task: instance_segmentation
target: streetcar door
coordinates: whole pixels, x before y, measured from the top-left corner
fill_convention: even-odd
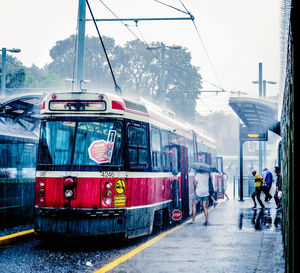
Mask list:
[[[216,164],[218,171],[222,173],[223,171],[223,157],[216,157]]]
[[[180,145],[172,145],[171,147],[172,153],[172,161],[171,159],[172,165],[172,174],[177,175],[180,171],[181,175],[180,179],[181,181],[180,185],[181,199],[181,209],[180,206],[175,209],[180,209],[182,213],[182,219],[184,219],[188,218],[189,214],[189,187],[188,166],[188,151],[187,147]],[[178,186],[178,182],[176,181],[177,182],[177,186]],[[171,187],[174,188],[176,187]]]
[[[182,218],[185,219],[189,217],[189,180],[188,173],[189,175],[188,168],[188,148],[184,146],[180,146],[180,159],[181,179],[181,189],[182,209]]]

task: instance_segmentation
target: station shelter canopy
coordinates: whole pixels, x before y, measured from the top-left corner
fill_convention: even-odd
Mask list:
[[[0,134],[3,135],[9,134],[10,135],[18,134],[18,133],[24,137],[36,137],[36,133],[35,135],[34,132],[40,124],[39,119],[41,104],[45,94],[41,93],[33,92],[35,93],[29,93],[17,94],[0,99]]]
[[[229,104],[231,107],[246,126],[250,128],[254,128],[258,130],[264,131],[268,131],[268,130],[272,131],[280,136],[280,123],[277,118],[277,105],[278,104],[266,99],[257,98],[237,97],[230,97],[229,100]]]

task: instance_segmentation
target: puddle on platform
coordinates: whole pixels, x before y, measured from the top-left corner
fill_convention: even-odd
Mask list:
[[[279,210],[267,208],[263,209],[254,209],[256,210],[250,209],[241,209],[240,212],[238,224],[238,227],[240,230],[245,229],[253,228],[256,230],[262,230],[281,231],[281,229],[282,211],[280,210]]]

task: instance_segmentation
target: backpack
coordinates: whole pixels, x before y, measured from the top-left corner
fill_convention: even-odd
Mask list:
[[[214,194],[214,190],[212,182],[211,176],[209,176],[209,183],[208,181],[209,185],[209,194],[212,195]]]

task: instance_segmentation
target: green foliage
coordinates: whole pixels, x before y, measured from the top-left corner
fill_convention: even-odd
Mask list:
[[[5,80],[6,84],[6,88],[18,88],[23,87],[26,75],[25,70],[21,63],[16,58],[12,56],[7,54],[6,57],[6,78]],[[0,80],[1,80],[2,74],[1,72]],[[3,64],[0,61],[1,65]],[[2,73],[1,69],[0,70]]]
[[[12,56],[6,55],[6,89],[25,88],[49,88],[65,87],[67,83],[56,74],[50,73],[45,69],[38,68],[37,66],[33,65],[29,68],[22,65],[22,63]]]
[[[8,73],[7,72],[6,79],[6,88],[19,88],[23,86],[25,79],[25,70],[22,68],[15,70]]]
[[[117,83],[121,88],[124,95],[147,98],[155,102],[162,103],[162,98],[158,96],[160,88],[161,72],[161,50],[152,51],[146,50],[146,45],[138,40],[129,41],[123,46],[116,45],[114,39],[104,36],[103,41],[105,45]],[[187,49],[174,50],[166,48],[165,55],[165,73],[166,93],[162,94],[166,101],[167,107],[183,118],[194,120],[196,101],[198,94],[197,90],[201,89],[201,76],[197,67],[191,65],[191,56]],[[97,37],[86,37],[85,50],[85,78],[91,82],[87,85],[89,90],[95,89],[105,91],[114,91],[114,85],[111,73],[100,42]],[[46,68],[50,72],[58,75],[62,78],[74,78],[76,69],[75,50],[75,36],[73,35],[65,40],[57,42],[55,46],[50,50],[50,55],[53,60]],[[151,46],[160,46],[160,43],[151,43]]]
[[[54,73],[50,73],[45,69],[41,69],[34,65],[33,64],[30,68],[26,68],[26,77],[23,88],[57,88],[66,87],[67,83],[56,74]]]

